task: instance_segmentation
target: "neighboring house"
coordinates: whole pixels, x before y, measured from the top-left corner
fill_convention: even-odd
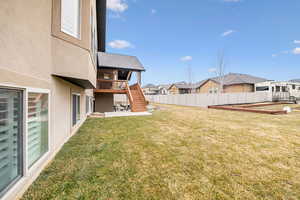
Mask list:
[[[245,74],[231,73],[227,74],[222,77],[216,77],[207,79],[196,84],[196,92],[199,93],[217,93],[221,92],[226,93],[237,93],[250,92],[254,92],[255,90],[255,84],[261,82],[266,81],[266,79],[253,76]],[[221,88],[221,85],[223,85],[223,88]]]
[[[290,82],[299,83],[300,83],[300,79],[292,79],[294,80],[290,80]]]
[[[195,88],[194,84],[189,84],[185,82],[177,82],[179,83],[175,83],[171,85],[170,86],[168,89],[169,94],[188,94],[193,93],[194,88]]]
[[[135,57],[109,54],[105,54],[106,0],[11,0],[7,1],[3,0],[0,4],[1,43],[0,48],[0,200],[7,200],[16,199],[21,196],[60,149],[78,129],[90,113],[101,110],[107,106],[111,110],[112,95],[116,92],[125,93],[131,97],[132,103],[136,103],[134,98],[142,96],[139,84],[129,87],[127,83],[133,71],[137,73],[140,81],[140,72],[145,70]],[[142,108],[131,106],[137,110]]]
[[[258,82],[255,86],[256,91],[258,92],[265,91],[263,92],[269,91],[271,95],[272,93],[273,99],[283,100],[285,100],[289,99],[290,96],[293,96],[299,98],[300,96],[300,80],[299,82],[296,80],[292,80],[290,81],[267,81],[259,83]]]
[[[154,85],[155,84],[148,84],[143,87],[143,91],[145,95],[156,95],[160,94],[160,89],[159,87]]]
[[[169,84],[160,84],[162,85],[158,85],[159,93],[161,95],[168,95],[169,94],[169,90],[168,90],[171,85]]]

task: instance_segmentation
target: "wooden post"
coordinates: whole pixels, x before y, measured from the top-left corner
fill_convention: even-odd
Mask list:
[[[141,72],[136,72],[137,74],[137,81],[140,86],[141,84]]]

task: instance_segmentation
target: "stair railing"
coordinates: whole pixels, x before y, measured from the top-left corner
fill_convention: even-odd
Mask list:
[[[137,87],[140,92],[141,93],[143,98],[146,103],[146,105],[148,101],[147,101],[143,91],[142,92],[141,86],[138,82],[137,85]]]
[[[129,96],[129,100],[131,105],[133,105],[133,99],[132,95],[128,82],[126,82],[126,86]]]

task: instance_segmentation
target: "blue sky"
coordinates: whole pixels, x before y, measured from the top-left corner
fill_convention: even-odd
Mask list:
[[[294,0],[125,0],[108,0],[107,52],[125,54],[137,56],[145,66],[147,70],[143,75],[143,83],[169,83],[189,80],[188,65],[192,72],[192,80],[196,82],[215,75],[212,70],[216,65],[219,52],[223,51],[225,55],[226,67],[226,72],[244,73],[275,80],[287,80],[300,77],[300,0]]]

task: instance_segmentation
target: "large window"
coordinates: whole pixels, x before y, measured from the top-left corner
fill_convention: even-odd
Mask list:
[[[80,13],[81,7],[81,0],[61,0],[61,31],[79,39],[80,37],[80,33],[81,15],[81,11]]]
[[[8,89],[0,88],[0,195],[15,181],[22,176],[23,165],[22,167],[23,160],[22,151],[23,153],[22,141],[23,127],[23,118],[22,120],[23,112],[23,92],[20,90],[12,90]]]
[[[72,122],[73,126],[77,124],[78,121],[80,121],[80,94],[73,94],[72,97]]]
[[[32,165],[48,151],[48,129],[49,131],[48,124],[49,120],[48,113],[48,93],[30,93],[29,91],[28,96],[28,119],[27,117],[28,123],[28,134],[27,138],[28,144],[27,149],[28,163],[28,167],[32,166]]]

